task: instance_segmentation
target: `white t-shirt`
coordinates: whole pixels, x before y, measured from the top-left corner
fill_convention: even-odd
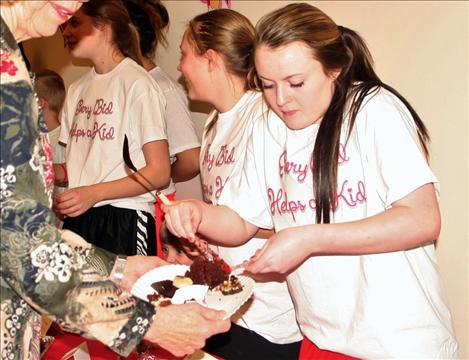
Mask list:
[[[302,332],[319,347],[360,358],[451,358],[457,356],[457,346],[453,334],[451,317],[444,298],[437,270],[435,250],[433,244],[410,250],[359,256],[312,256],[287,278]],[[421,151],[413,120],[403,104],[388,91],[381,89],[374,97],[365,99],[348,142],[344,147],[347,124],[343,126],[338,173],[338,208],[331,222],[338,223],[366,218],[389,209],[393,202],[404,197],[424,184],[437,182]],[[313,187],[310,160],[319,124],[297,131],[289,130],[280,119],[272,118],[267,122],[260,121],[255,124],[242,179],[236,184],[232,184],[220,202],[231,207],[245,219],[258,226],[279,231],[285,228],[315,223]]]
[[[266,115],[267,107],[263,101],[262,94],[258,92],[247,91],[233,108],[224,113],[219,113],[217,121],[213,128],[209,131],[205,131],[202,143],[200,163],[201,175],[203,186],[203,193],[205,201],[216,204],[228,180],[239,175],[243,167],[247,143],[252,130],[252,125],[255,120]],[[283,344],[294,342],[302,339],[296,320],[293,306],[286,282],[270,282],[266,283],[257,283],[252,303],[242,309],[233,320],[237,324],[254,331],[274,343]],[[266,239],[254,238],[243,245],[235,248],[216,247],[220,255],[229,265],[236,265],[250,258],[265,243]],[[214,111],[207,121],[206,130],[216,113]],[[277,116],[271,112],[269,116]]]
[[[165,114],[169,148],[170,160],[172,165],[176,160],[176,154],[194,148],[199,147],[200,143],[196,133],[195,127],[188,108],[188,101],[184,92],[171,77],[167,74],[159,67],[155,67],[148,72],[158,84],[161,89],[166,100],[166,109]],[[165,189],[161,191],[167,194],[173,193],[176,189],[172,179],[170,185]]]
[[[59,144],[60,126],[57,127],[48,132],[49,140],[51,146],[52,152],[52,160],[54,164],[65,163],[65,148],[63,145]],[[65,191],[68,187],[58,186],[54,185],[54,196],[59,194]]]
[[[138,170],[146,165],[142,145],[153,141],[167,139],[164,116],[165,100],[159,87],[146,71],[130,58],[125,58],[111,71],[105,74],[98,74],[92,69],[69,87],[62,115],[60,141],[66,144],[66,160],[70,188],[106,182],[123,178],[131,174],[131,170],[127,169],[123,160],[123,149],[124,135],[128,136],[130,156]],[[110,204],[117,207],[146,211],[154,215],[154,199],[148,192],[134,197],[107,200],[97,203],[95,207]]]

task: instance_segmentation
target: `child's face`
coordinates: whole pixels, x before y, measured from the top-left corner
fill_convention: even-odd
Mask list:
[[[163,256],[164,260],[170,263],[175,264],[188,265],[190,266],[193,262],[193,261],[183,250],[179,250],[170,244],[162,243],[162,248]]]

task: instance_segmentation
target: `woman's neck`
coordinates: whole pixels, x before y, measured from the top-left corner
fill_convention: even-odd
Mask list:
[[[107,53],[103,51],[103,55],[97,57],[92,60],[96,73],[100,74],[104,74],[109,72],[113,70],[125,57],[119,50],[114,50]]]
[[[155,62],[151,59],[148,57],[143,57],[142,62],[143,67],[148,71],[152,70],[153,69],[157,66]]]
[[[236,104],[246,92],[246,85],[245,80],[237,77],[230,77],[228,81],[223,82],[221,88],[217,89],[216,96],[212,104],[220,113],[226,112],[233,108]]]

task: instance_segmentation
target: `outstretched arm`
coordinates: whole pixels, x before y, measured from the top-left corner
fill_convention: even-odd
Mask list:
[[[371,217],[356,221],[332,224],[309,225],[285,229],[275,234],[256,255],[246,267],[247,271],[254,273],[268,273],[272,272],[285,274],[300,265],[303,261],[312,256],[325,255],[353,255],[382,253],[412,249],[435,241],[439,235],[441,223],[440,214],[433,184],[426,184],[396,202],[387,210]],[[283,254],[290,254],[287,258]]]
[[[172,233],[178,237],[182,237],[194,242],[198,238],[197,234],[201,235],[212,243],[227,246],[237,246],[242,244],[249,240],[256,232],[259,229],[254,225],[244,220],[233,210],[225,206],[215,206],[196,199],[177,201],[167,205],[162,205],[162,210],[166,213],[165,218],[167,226]]]

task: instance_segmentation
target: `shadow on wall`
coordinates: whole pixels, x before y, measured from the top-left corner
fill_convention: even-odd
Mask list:
[[[59,30],[52,37],[31,39],[24,42],[25,53],[31,64],[31,71],[36,72],[45,69],[52,69],[62,74],[62,70],[71,65],[79,67],[91,67],[92,63],[88,60],[78,59],[72,58],[68,51],[64,46],[63,38]]]

